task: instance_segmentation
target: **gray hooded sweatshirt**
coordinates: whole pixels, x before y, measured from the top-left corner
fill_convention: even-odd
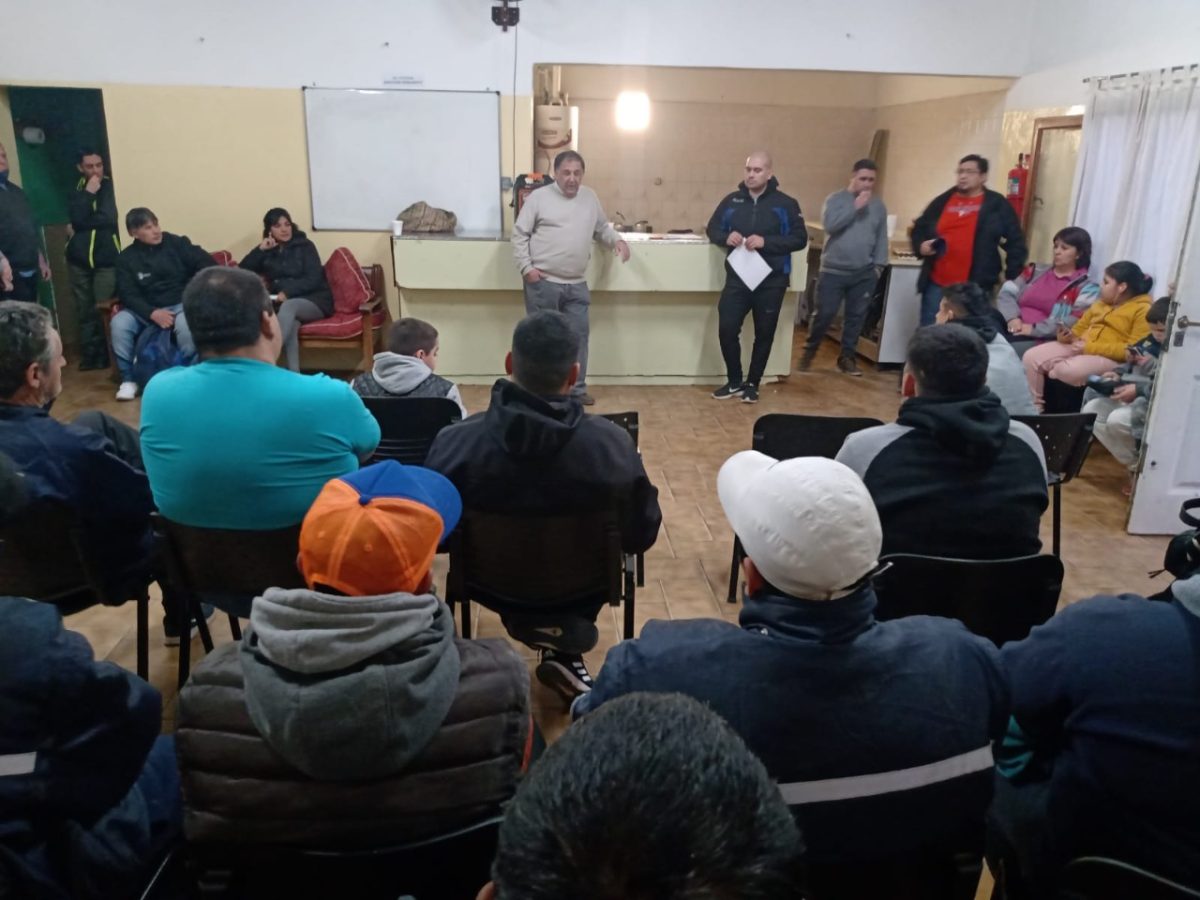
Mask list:
[[[465,419],[468,414],[460,393],[458,386],[432,372],[426,364],[415,357],[385,351],[375,354],[371,375],[388,393],[400,396],[410,396],[420,386],[432,378],[449,387],[444,393],[428,393],[424,396],[444,396],[458,404]]]
[[[248,713],[266,742],[288,762],[311,777],[323,780],[359,780],[377,778],[398,772],[427,746],[444,720],[458,689],[460,664],[451,612],[436,596],[399,593],[379,596],[353,597],[271,588],[253,602],[250,624],[240,648]]]

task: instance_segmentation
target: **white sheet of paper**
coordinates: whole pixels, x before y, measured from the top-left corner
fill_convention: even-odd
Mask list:
[[[744,243],[735,248],[728,256],[728,262],[743,283],[751,290],[756,289],[763,280],[771,273],[772,269],[757,251],[745,249]]]

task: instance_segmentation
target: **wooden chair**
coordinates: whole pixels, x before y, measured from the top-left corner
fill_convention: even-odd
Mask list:
[[[1014,420],[1026,424],[1037,434],[1044,452],[1052,496],[1052,551],[1055,556],[1060,556],[1061,532],[1061,486],[1074,478],[1080,471],[1087,457],[1093,438],[1094,425],[1096,417],[1094,413],[1063,413],[1032,416],[1012,416]]]
[[[912,615],[931,615],[959,619],[974,633],[988,638],[1000,647],[1008,641],[1024,639],[1036,625],[1044,623],[1054,614],[1062,587],[1064,568],[1060,558],[1046,554],[1002,560],[962,560],[906,554],[885,556],[880,562],[892,564],[874,580],[878,601],[876,617],[882,621]]]
[[[1063,871],[1059,900],[1200,900],[1200,884],[1185,886],[1129,864],[1114,859],[1098,857],[1081,857],[1069,863]]]
[[[462,420],[462,414],[459,405],[449,398],[409,397],[363,397],[363,403],[379,423],[381,431],[380,443],[368,463],[392,459],[406,465],[423,465],[433,442],[441,429]]]
[[[100,569],[91,556],[82,524],[74,510],[59,501],[41,499],[23,509],[16,519],[0,529],[0,594],[24,597],[56,605],[65,616],[99,604],[120,605],[131,599],[136,602],[136,668],[139,678],[148,679],[148,586],[152,578],[148,575],[131,583],[116,595],[106,592]]]
[[[809,456],[835,458],[846,438],[857,431],[884,424],[879,420],[865,417],[844,417],[784,414],[769,414],[761,417],[754,423],[751,448],[778,460]],[[732,557],[727,602],[736,603],[740,572],[745,553],[739,539],[735,536]]]
[[[177,523],[155,513],[152,517],[155,529],[162,539],[162,550],[171,580],[184,595],[197,624],[206,653],[212,649],[212,641],[201,611],[201,602],[210,603],[229,615],[231,631],[235,639],[241,639],[238,618],[249,618],[252,600],[270,587],[297,588],[306,586],[296,566],[299,542],[300,524],[276,530],[244,530],[200,528]],[[190,668],[190,640],[180,640],[178,686],[185,685]]]
[[[355,313],[340,313],[336,311],[333,316],[302,325],[299,331],[299,341],[301,349],[327,349],[344,350],[357,344],[361,349],[361,355],[355,371],[366,371],[371,369],[377,345],[377,338],[391,322],[391,315],[386,300],[383,266],[376,264],[361,267],[361,271],[369,286],[372,296],[360,305]]]
[[[460,609],[461,636],[471,637],[470,602],[475,601],[490,609],[548,612],[591,606],[605,602],[614,607],[624,604],[624,635],[627,640],[634,636],[635,578],[636,565],[633,555],[623,553],[616,510],[605,510],[589,514],[539,517],[506,515],[466,511],[450,541],[450,566],[447,581],[447,604]]]

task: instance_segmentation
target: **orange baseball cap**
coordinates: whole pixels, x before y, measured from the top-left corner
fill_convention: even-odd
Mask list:
[[[455,527],[462,514],[462,500],[455,486],[439,472],[387,460],[326,483],[302,522],[299,546],[299,566],[309,587],[324,585],[348,596],[368,596],[418,590],[429,571],[438,546]]]

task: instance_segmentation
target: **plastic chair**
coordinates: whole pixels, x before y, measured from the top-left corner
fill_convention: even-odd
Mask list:
[[[624,603],[624,637],[634,637],[635,579],[636,564],[632,554],[623,553],[616,510],[569,516],[528,517],[466,511],[450,542],[450,566],[447,581],[447,603],[453,608],[459,604],[461,635],[471,637],[470,602],[475,601],[489,609],[551,612],[606,603],[615,607]]]
[[[931,615],[959,619],[974,633],[988,638],[998,645],[1025,638],[1033,627],[1046,621],[1054,614],[1062,587],[1064,568],[1060,558],[1046,554],[1001,560],[962,560],[906,554],[885,556],[880,562],[892,564],[874,580],[878,601],[876,617],[882,621],[912,615]]]
[[[0,531],[0,592],[6,595],[28,598],[56,605],[64,616],[97,605],[120,605],[131,599],[136,601],[136,669],[138,677],[148,678],[148,586],[153,577],[148,574],[134,580],[115,594],[106,592],[100,569],[92,560],[83,526],[74,510],[57,500],[39,500],[24,508],[17,517]]]
[[[617,413],[599,414],[601,418],[605,418],[622,428],[631,438],[636,449],[639,445],[639,415],[637,410]],[[636,583],[638,587],[645,587],[644,562],[644,554],[640,553],[636,555]]]
[[[491,818],[447,833],[407,843],[381,847],[303,848],[246,843],[219,845],[190,844],[187,850],[190,866],[195,873],[200,897],[353,897],[359,900],[393,900],[405,894],[425,900],[457,900],[472,896],[489,880],[501,819]]]
[[[883,424],[880,420],[866,417],[842,417],[787,414],[769,414],[758,418],[754,424],[751,448],[778,460],[809,456],[835,458],[847,436],[861,430]],[[736,603],[740,569],[746,554],[739,540],[735,535],[727,599],[727,603]]]
[[[1134,866],[1114,859],[1099,857],[1082,857],[1071,862],[1064,869],[1061,881],[1060,900],[1143,900],[1197,900],[1200,896],[1200,886],[1188,887]]]
[[[1033,416],[1012,416],[1013,420],[1021,422],[1033,429],[1042,444],[1052,495],[1052,551],[1055,556],[1060,556],[1061,534],[1061,486],[1074,478],[1082,468],[1091,446],[1096,416],[1092,413],[1064,413]]]
[[[423,465],[434,440],[441,429],[462,420],[461,408],[449,398],[363,397],[363,401],[366,407],[377,420],[381,429],[381,442],[367,463],[373,463],[391,459],[407,465]]]
[[[306,586],[296,566],[300,524],[273,530],[210,529],[182,525],[155,513],[152,517],[155,530],[162,539],[162,550],[170,578],[186,598],[189,609],[196,622],[206,652],[212,651],[212,640],[200,608],[201,602],[210,603],[229,615],[231,632],[236,640],[242,638],[238,618],[249,618],[252,600],[270,587],[299,588]],[[179,651],[179,687],[185,685],[190,668],[190,640],[182,639]]]

